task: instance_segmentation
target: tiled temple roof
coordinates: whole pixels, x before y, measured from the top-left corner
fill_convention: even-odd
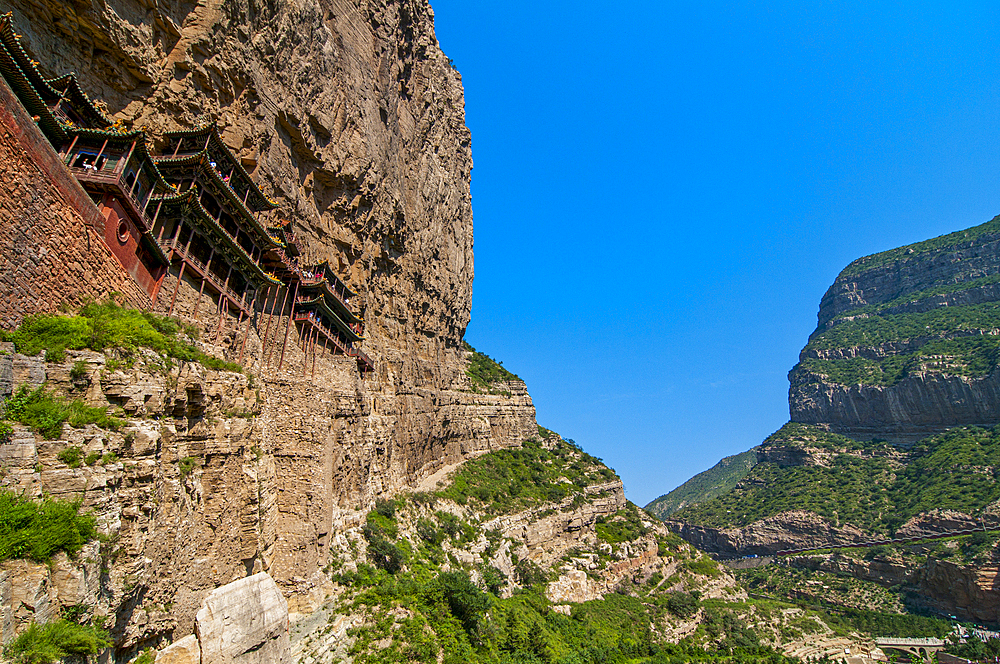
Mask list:
[[[182,213],[187,212],[193,215],[199,219],[199,225],[209,229],[216,238],[221,240],[225,247],[222,252],[238,263],[246,266],[247,270],[258,278],[257,280],[273,285],[283,283],[269,273],[265,272],[261,267],[225,229],[221,228],[199,201],[196,193],[193,189],[177,194],[157,197],[167,209],[174,208]]]
[[[336,325],[345,335],[352,342],[362,341],[364,338],[357,334],[340,318],[339,314],[330,307],[325,298],[320,295],[315,298],[310,300],[303,300],[296,303],[298,307],[307,307],[314,306],[322,310]]]
[[[255,211],[274,210],[280,205],[265,195],[256,184],[249,174],[222,139],[219,134],[217,122],[214,121],[189,129],[164,133],[164,137],[168,139],[179,139],[197,137],[205,138],[210,146],[215,148],[218,152],[224,154],[226,159],[246,182],[251,190],[247,205]]]
[[[234,206],[239,217],[248,222],[256,233],[260,242],[265,246],[270,245],[276,247],[280,246],[278,240],[269,233],[267,228],[258,222],[253,211],[243,202],[229,184],[222,177],[216,169],[210,166],[210,156],[207,150],[203,150],[193,154],[174,157],[154,157],[153,159],[157,166],[165,170],[187,166],[199,166],[202,173],[207,173],[216,191],[221,194]]]

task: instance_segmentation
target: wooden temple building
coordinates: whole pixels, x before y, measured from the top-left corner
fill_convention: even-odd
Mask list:
[[[13,30],[11,14],[0,16],[0,70],[12,90],[67,166],[97,205],[105,222],[104,241],[125,269],[155,303],[161,283],[167,271],[167,258],[150,235],[151,221],[146,210],[153,195],[166,193],[168,186],[149,157],[144,132],[127,130],[100,111],[81,89],[73,73],[54,79],[43,79],[35,63],[26,54]]]
[[[179,288],[185,280],[199,290],[192,318],[199,320],[202,299],[206,294],[214,303],[219,329],[226,315],[238,317],[237,329],[246,320],[257,327],[269,363],[272,349],[281,345],[277,368],[282,369],[291,326],[296,327],[304,355],[303,373],[312,353],[313,372],[318,349],[355,358],[362,375],[374,369],[373,361],[357,346],[363,339],[363,319],[352,310],[350,300],[358,297],[325,262],[305,270],[299,266],[300,247],[287,222],[271,223],[267,220],[279,206],[264,194],[221,137],[216,123],[165,134],[159,156],[150,153],[150,139],[143,130],[130,130],[107,117],[81,89],[74,74],[46,80],[20,44],[10,13],[0,16],[0,72],[20,102],[72,174],[96,204],[104,221],[103,239],[116,258],[157,307],[172,315]],[[176,277],[170,294],[159,292],[167,274]],[[285,317],[282,341],[277,325],[271,337],[272,318]],[[242,362],[246,338],[245,334],[238,355]],[[259,330],[266,315],[266,329]]]

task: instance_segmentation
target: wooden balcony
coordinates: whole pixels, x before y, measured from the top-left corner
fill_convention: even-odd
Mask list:
[[[124,171],[118,172],[111,170],[97,170],[92,168],[70,167],[70,170],[80,183],[85,185],[89,184],[95,188],[117,194],[120,199],[124,201],[133,219],[145,234],[153,226],[145,212],[145,206],[149,198],[148,193],[141,202],[133,195],[130,187],[123,181]]]
[[[335,334],[324,325],[320,321],[313,312],[299,312],[294,314],[294,320],[312,326],[320,332],[333,346],[334,350],[346,355],[352,355],[352,349],[346,344]]]
[[[201,278],[222,296],[226,298],[231,304],[248,316],[252,316],[253,312],[247,299],[247,291],[239,295],[218,278],[205,264],[191,254],[185,252],[183,247],[175,246],[165,243],[160,245],[164,251],[172,251],[174,256],[179,257],[197,276]]]

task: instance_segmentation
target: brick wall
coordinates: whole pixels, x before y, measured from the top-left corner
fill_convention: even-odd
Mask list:
[[[63,165],[57,154],[26,113],[4,80],[0,78],[0,272],[0,328],[11,329],[30,313],[55,311],[63,301],[75,306],[88,299],[102,299],[115,290],[122,294],[126,303],[138,307],[148,308],[151,301],[113,255],[103,240],[104,220],[88,195]]]

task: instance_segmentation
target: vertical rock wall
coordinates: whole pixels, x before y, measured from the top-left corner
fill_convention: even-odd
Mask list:
[[[186,636],[200,604],[215,587],[264,570],[275,579],[294,611],[309,611],[325,596],[329,543],[347,528],[356,527],[375,498],[404,490],[435,471],[475,452],[511,445],[538,435],[531,400],[521,382],[510,383],[500,394],[476,394],[465,375],[466,357],[461,342],[470,315],[472,275],[471,151],[460,78],[437,45],[427,0],[200,0],[116,0],[112,1],[0,0],[0,12],[11,9],[30,55],[50,74],[76,71],[86,92],[107,102],[114,115],[154,133],[212,119],[219,122],[225,140],[281,209],[267,222],[288,217],[304,246],[303,264],[329,260],[354,290],[367,327],[363,349],[374,359],[375,371],[362,378],[353,359],[318,352],[314,367],[294,325],[283,315],[219,319],[207,297],[194,320],[197,285],[167,276],[156,307],[162,311],[177,285],[177,315],[200,326],[205,351],[236,360],[242,347],[249,377],[186,365],[165,370],[148,357],[130,369],[109,370],[102,355],[88,355],[90,384],[77,387],[67,376],[74,360],[37,367],[56,390],[124,408],[131,421],[125,432],[64,431],[64,441],[43,441],[22,430],[18,449],[1,450],[2,485],[69,498],[87,489],[85,505],[100,514],[102,527],[112,538],[100,589],[85,602],[113,615],[120,659],[143,647]],[[117,462],[70,470],[55,456],[67,445],[117,455]],[[0,210],[26,210],[29,196],[0,191]],[[0,579],[0,600],[14,596],[27,581],[9,576]],[[102,275],[94,280],[99,293],[121,288]],[[15,628],[33,615],[30,611],[11,623]]]

